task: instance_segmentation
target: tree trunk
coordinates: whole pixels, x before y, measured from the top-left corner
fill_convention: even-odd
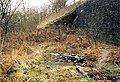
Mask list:
[[[0,54],[3,55],[5,46],[6,46],[7,36],[7,27],[6,29],[2,29],[0,35],[1,33],[0,42]]]
[[[6,40],[7,36],[6,38],[7,34],[7,28],[3,28],[1,31],[1,42],[6,41]]]

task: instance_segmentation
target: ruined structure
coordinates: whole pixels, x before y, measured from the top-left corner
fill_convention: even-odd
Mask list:
[[[118,0],[90,0],[82,6],[80,6],[77,10],[76,8],[77,15],[78,17],[76,21],[76,26],[78,27],[82,27],[82,25],[85,29],[85,27],[88,28],[86,33],[88,33],[89,31],[90,34],[93,33],[92,36],[96,39],[102,41],[106,41],[110,43],[117,44],[115,45],[120,45],[120,1]]]
[[[70,24],[74,26],[78,29],[83,29],[86,35],[91,37],[94,40],[101,41],[106,43],[110,43],[116,45],[120,45],[120,0],[86,0],[80,0],[80,1],[70,6],[60,10],[59,12],[52,15],[41,22],[38,26],[38,28],[48,27],[49,25],[54,24],[56,23],[57,25],[60,24]]]

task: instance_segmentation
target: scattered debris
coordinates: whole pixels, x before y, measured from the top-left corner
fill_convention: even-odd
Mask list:
[[[83,68],[82,70],[80,66],[77,66],[76,68],[77,72],[83,75],[83,76],[87,76],[89,74],[83,70]]]
[[[11,67],[7,70],[6,74],[9,75],[17,71],[15,68],[16,67]]]
[[[85,57],[79,57],[78,55],[74,54],[64,53],[66,54],[53,53],[49,53],[49,55],[52,55],[57,57],[57,61],[62,62],[71,62],[71,63],[83,65],[87,63],[87,61]]]

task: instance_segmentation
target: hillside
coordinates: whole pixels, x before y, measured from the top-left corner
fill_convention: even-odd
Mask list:
[[[105,24],[112,27],[111,24],[115,25],[119,25],[114,22],[114,20],[108,20],[112,16],[114,17],[114,14],[113,14],[109,16],[109,12],[114,12],[114,10],[110,11],[109,10],[111,10],[111,5],[113,8],[115,4],[110,2],[113,1],[117,1],[115,0],[90,0],[90,2],[85,2],[85,0],[80,1],[82,2],[78,2],[70,6],[61,9],[60,11],[49,16],[40,23],[35,31],[30,31],[29,33],[25,32],[20,33],[16,32],[12,34],[8,38],[4,43],[4,45],[0,43],[0,82],[120,82],[120,47],[117,43],[117,45],[103,41],[104,40],[104,36],[96,36],[101,34],[104,33],[103,35],[107,34],[107,32],[101,31],[98,29],[100,26],[98,25],[104,26]],[[77,13],[79,20],[75,21],[76,25],[73,24],[72,16],[74,11],[78,11]],[[110,6],[108,6],[107,2],[101,5],[100,4],[105,1],[109,1]],[[110,8],[107,12],[100,10]],[[86,24],[86,20],[84,20],[85,18],[90,21],[87,21],[89,25],[84,25]],[[108,36],[107,38],[110,42],[111,41]],[[116,31],[114,30],[116,34],[119,30]],[[67,21],[67,24],[63,24],[64,22],[66,23]],[[106,17],[106,18],[101,18],[103,17],[101,16]],[[101,23],[101,21],[103,22],[104,21],[105,23]],[[103,40],[98,40],[100,38]],[[82,13],[80,13],[81,11],[82,9]],[[105,21],[107,20],[107,24]],[[118,13],[115,16],[116,17]],[[97,26],[98,28],[96,29]],[[111,28],[110,31],[112,30]]]

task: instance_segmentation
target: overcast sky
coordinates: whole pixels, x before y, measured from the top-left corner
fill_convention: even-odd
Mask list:
[[[48,0],[24,0],[24,4],[26,8],[32,8],[30,7],[35,8],[39,8],[43,6],[51,4],[50,3],[50,1]],[[13,0],[13,4],[12,8],[14,8],[17,2],[18,1],[22,1],[20,0]],[[68,1],[66,4],[68,5],[74,1],[74,0],[69,0]],[[24,6],[22,5],[19,7],[22,8]],[[79,1],[77,0],[75,0],[75,1]]]
[[[26,0],[26,5],[28,5],[30,7],[40,7],[45,5],[46,4],[50,4],[49,0]]]
[[[49,0],[23,0],[25,1],[27,6],[30,7],[40,7],[51,3],[50,2]],[[74,1],[74,0],[68,0],[67,5],[70,3]],[[77,1],[79,0],[76,0]]]

